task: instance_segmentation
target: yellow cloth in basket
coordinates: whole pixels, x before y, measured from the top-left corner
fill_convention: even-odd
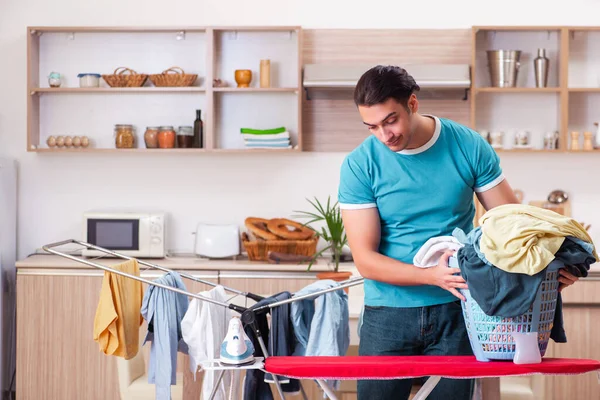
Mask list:
[[[563,243],[566,236],[572,236],[592,244],[592,239],[581,224],[569,217],[564,216],[551,210],[524,204],[506,204],[492,209],[485,213],[479,220],[482,232],[480,243],[480,249],[490,263],[507,272],[534,275],[548,266]],[[594,256],[598,261],[598,256],[594,248]]]

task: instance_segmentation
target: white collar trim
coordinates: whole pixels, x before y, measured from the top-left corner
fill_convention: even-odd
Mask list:
[[[424,114],[422,115],[433,118],[435,122],[435,128],[434,133],[431,139],[422,146],[414,149],[407,149],[396,152],[397,154],[408,155],[415,155],[424,152],[433,146],[437,141],[440,135],[441,131],[441,123],[438,117],[432,115]]]

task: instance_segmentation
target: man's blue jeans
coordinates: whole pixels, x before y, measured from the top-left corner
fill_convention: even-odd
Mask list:
[[[473,355],[466,329],[459,300],[455,302],[434,306],[411,308],[375,307],[365,306],[360,334],[359,355]],[[403,379],[401,380],[358,380],[358,400],[400,400],[409,399],[413,379]],[[429,396],[427,400],[470,400],[473,392],[473,380],[459,379],[442,379]]]

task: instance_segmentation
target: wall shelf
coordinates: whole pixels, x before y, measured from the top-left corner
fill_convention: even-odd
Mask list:
[[[570,131],[580,131],[580,147],[583,147],[583,132],[597,130],[592,123],[600,121],[596,111],[600,105],[600,39],[600,27],[533,26],[500,27],[496,26],[472,27],[473,98],[471,104],[471,127],[478,131],[503,132],[506,136],[518,131],[529,131],[534,149],[529,150],[513,149],[499,151],[565,153],[570,151]],[[506,88],[490,87],[490,77],[487,61],[486,50],[521,50],[521,63],[516,87]],[[548,87],[542,88],[535,87],[533,59],[537,56],[537,48],[545,48],[550,61]],[[559,132],[559,150],[543,150],[544,136],[552,132]],[[547,97],[546,93],[553,93],[558,96]],[[508,137],[504,143],[510,142],[514,139]],[[578,153],[596,151],[573,151]]]
[[[473,89],[477,93],[559,93],[562,89],[559,87],[546,87],[544,88],[528,87],[506,88],[494,87],[481,87]]]
[[[227,27],[27,27],[28,78],[28,100],[27,151],[43,153],[111,152],[181,154],[194,154],[214,152],[274,152],[302,150],[302,85],[301,81],[302,51],[302,29],[297,26],[231,26]],[[143,87],[112,88],[101,78],[99,88],[80,88],[77,74],[83,72],[110,74],[121,65],[146,74],[159,73],[173,66],[181,67],[185,72],[198,74],[194,87],[156,87],[148,80]],[[195,110],[201,110],[204,127],[204,149],[146,149],[143,137],[147,126],[190,126],[194,124]],[[246,149],[239,128],[267,129],[285,125],[290,134],[292,149]],[[136,130],[137,149],[115,149],[113,127],[117,124],[132,124]],[[87,136],[90,140],[89,148],[48,148],[46,141],[49,136]],[[261,59],[271,59],[271,88],[259,88]],[[234,76],[235,69],[250,69],[254,73],[249,88],[237,88]],[[64,80],[60,88],[49,88],[47,77],[51,71],[59,72]],[[215,77],[224,80],[229,87],[212,87]],[[264,113],[268,108],[274,113]]]
[[[112,93],[116,94],[131,93],[202,93],[206,92],[206,88],[200,87],[135,87],[113,88],[109,87],[87,88],[71,88],[62,87],[58,88],[37,88],[31,89],[30,94],[50,94],[73,93],[100,93],[105,94]]]
[[[257,88],[253,87],[249,88],[225,87],[217,87],[213,88],[213,92],[226,92],[233,93],[231,92],[240,93],[276,93],[280,92],[287,93],[294,93],[299,91],[299,88],[295,87],[291,88]]]

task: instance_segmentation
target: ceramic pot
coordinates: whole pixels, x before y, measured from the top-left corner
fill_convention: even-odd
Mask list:
[[[347,280],[352,276],[352,273],[347,271],[343,271],[345,272],[325,272],[317,273],[316,276],[318,279],[323,280],[330,279],[339,282]],[[344,288],[345,293],[349,293],[349,288]]]
[[[238,85],[236,86],[239,88],[245,88],[249,87],[249,85],[252,79],[252,71],[250,70],[236,70],[235,73],[235,80]]]

